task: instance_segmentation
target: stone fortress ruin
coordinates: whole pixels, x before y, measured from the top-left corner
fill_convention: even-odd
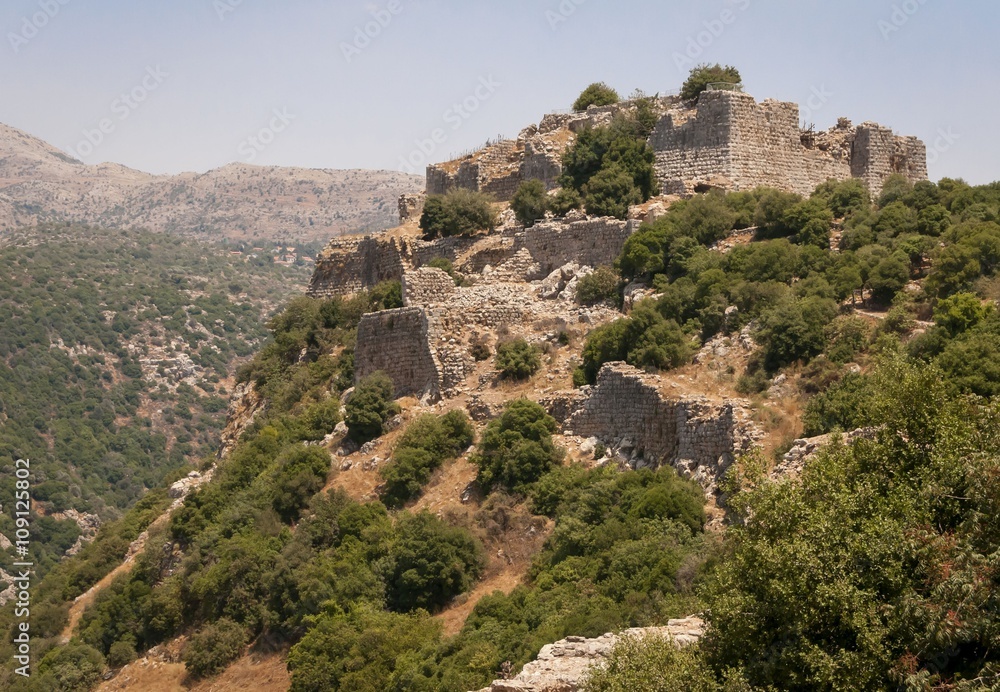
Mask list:
[[[868,121],[855,127],[845,118],[824,133],[801,128],[798,104],[768,100],[758,103],[752,96],[738,90],[705,91],[695,102],[684,102],[677,96],[652,99],[660,119],[648,141],[656,156],[656,171],[663,194],[685,195],[709,189],[744,190],[767,185],[807,195],[828,179],[842,180],[853,177],[864,180],[874,195],[879,195],[884,181],[890,174],[902,174],[914,181],[927,179],[926,148],[919,138],[896,136],[891,129]],[[616,114],[635,110],[637,101],[627,101],[610,106],[591,108],[582,113],[546,115],[539,125],[524,129],[516,140],[501,141],[456,161],[427,167],[427,194],[441,194],[456,187],[485,191],[506,202],[524,179],[541,179],[551,188],[555,187],[562,170],[560,157],[583,128],[609,123]]]
[[[335,238],[319,257],[308,293],[315,298],[348,295],[390,279],[402,282],[405,308],[366,315],[359,326],[355,356],[357,379],[380,370],[392,377],[398,396],[414,396],[428,403],[461,397],[469,409],[497,383],[487,364],[475,362],[470,346],[475,339],[495,344],[504,338],[520,335],[537,344],[554,338],[556,330],[586,332],[621,315],[610,307],[584,307],[575,302],[577,281],[598,267],[612,265],[642,221],[662,213],[674,199],[714,189],[741,190],[769,186],[806,195],[825,180],[859,178],[877,195],[890,174],[901,174],[914,181],[927,179],[924,143],[871,122],[854,126],[844,118],[824,133],[800,127],[798,105],[769,100],[761,103],[740,91],[707,91],[695,103],[668,96],[652,100],[658,121],[650,137],[662,198],[634,210],[629,220],[588,217],[579,211],[522,228],[506,210],[499,228],[491,234],[424,241],[417,227],[424,196],[405,195],[400,201],[401,227],[362,238]],[[620,462],[634,467],[671,464],[712,491],[728,464],[755,444],[755,432],[743,403],[664,394],[656,379],[624,364],[608,364],[593,387],[570,391],[567,371],[562,372],[565,390],[539,392],[567,433],[600,440],[615,450]],[[558,186],[564,154],[583,128],[610,123],[615,116],[636,109],[636,100],[544,117],[540,124],[525,129],[516,140],[501,141],[457,160],[428,167],[426,194],[442,194],[457,187],[486,192],[508,202],[523,180],[541,179],[551,191]],[[428,264],[447,258],[462,282]],[[485,418],[497,413],[485,405]]]

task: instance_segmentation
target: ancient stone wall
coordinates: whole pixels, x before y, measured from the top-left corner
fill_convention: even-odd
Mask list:
[[[405,306],[416,306],[446,302],[453,298],[456,292],[455,281],[445,272],[435,268],[421,268],[416,270],[405,273],[402,281]]]
[[[874,123],[867,122],[858,127],[851,166],[853,175],[866,181],[871,190],[880,192],[885,179],[892,174],[901,174],[914,181],[927,179],[927,157],[925,145],[915,137],[898,137],[891,130]]]
[[[515,235],[514,252],[525,248],[540,267],[540,279],[558,268],[572,262],[594,268],[613,264],[620,255],[626,241],[640,226],[638,221],[622,221],[612,218],[598,218],[569,222],[542,222]]]
[[[355,239],[334,239],[319,256],[307,293],[311,297],[325,298],[347,295],[368,289],[385,280],[401,280],[405,267],[405,245],[401,240],[383,235]]]
[[[419,220],[423,212],[424,206],[426,199],[426,195],[422,194],[402,194],[398,201],[400,225],[412,220]]]
[[[501,201],[507,201],[511,198],[522,180],[521,173],[523,146],[519,148],[517,140],[502,140],[461,159],[443,164],[427,166],[427,194],[432,195],[444,194],[453,189],[467,189],[489,193]]]
[[[385,371],[394,381],[396,396],[437,396],[440,377],[440,367],[430,347],[428,320],[423,308],[411,307],[364,315],[359,324],[355,357],[355,376],[357,380],[379,371]]]
[[[649,140],[656,156],[657,173],[665,194],[690,194],[709,187],[745,190],[760,186],[771,186],[806,195],[828,179],[844,180],[853,176],[865,180],[874,195],[879,194],[885,179],[890,173],[902,173],[914,181],[927,178],[925,147],[917,138],[898,137],[890,130],[873,123],[866,123],[851,131],[849,121],[841,120],[835,128],[823,133],[801,130],[797,104],[768,100],[758,104],[749,94],[727,91],[712,91],[701,94],[696,106],[686,106],[672,110],[660,120]]]
[[[517,227],[504,230],[502,235],[445,238],[432,241],[381,234],[360,239],[335,239],[320,255],[308,292],[310,296],[327,298],[337,295],[346,295],[370,288],[384,280],[401,280],[408,269],[424,267],[435,258],[447,258],[463,273],[480,273],[488,266],[494,269],[493,280],[525,280],[542,278],[561,266],[571,263],[594,267],[612,264],[620,254],[627,239],[640,226],[638,221],[621,221],[611,218],[584,218],[544,222],[527,229]]]
[[[750,425],[735,403],[715,404],[701,398],[670,399],[661,395],[656,378],[622,363],[612,363],[604,366],[590,396],[565,424],[567,430],[580,437],[596,437],[611,445],[630,452],[634,466],[650,465],[654,467],[671,464],[687,477],[695,479],[708,490],[713,490],[724,472],[740,454],[748,451],[754,440]]]

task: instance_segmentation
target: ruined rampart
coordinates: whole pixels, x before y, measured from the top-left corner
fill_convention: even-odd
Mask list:
[[[891,130],[873,123],[865,123],[855,128],[844,118],[828,131],[819,133],[801,129],[799,108],[797,104],[770,100],[758,103],[748,94],[731,91],[710,91],[702,94],[696,105],[670,111],[657,125],[649,141],[655,153],[657,175],[666,194],[690,194],[708,187],[742,190],[768,185],[808,196],[819,184],[831,179],[842,180],[852,177],[863,179],[875,196],[879,194],[886,178],[893,173],[903,174],[913,181],[927,179],[925,146],[917,138],[896,136]]]
[[[355,376],[357,380],[379,371],[388,373],[394,382],[396,396],[437,396],[440,366],[430,348],[428,321],[425,311],[421,308],[403,308],[364,315],[359,324],[355,357]]]
[[[717,404],[702,398],[690,397],[671,399],[662,395],[656,378],[623,363],[612,363],[604,366],[590,396],[565,424],[567,430],[578,436],[595,437],[629,452],[635,466],[648,465],[655,468],[667,464],[673,465],[684,475],[696,480],[709,490],[714,489],[718,481],[738,455],[748,451],[754,442],[753,432],[744,411],[732,402]]]

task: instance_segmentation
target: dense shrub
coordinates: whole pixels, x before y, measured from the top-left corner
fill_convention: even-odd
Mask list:
[[[538,349],[523,339],[517,339],[498,344],[495,360],[495,367],[505,379],[523,380],[529,378],[541,368],[541,361]]]
[[[522,399],[509,403],[500,417],[489,424],[483,434],[473,459],[479,470],[478,482],[485,490],[500,486],[518,492],[537,480],[562,460],[563,452],[553,443],[552,434],[557,428],[557,422],[537,403]]]
[[[721,563],[707,603],[711,626],[704,646],[714,670],[738,669],[756,689],[921,689],[939,687],[974,689],[996,683],[996,656],[991,643],[1000,630],[998,594],[986,564],[1000,547],[996,523],[988,520],[1000,500],[996,446],[998,408],[949,397],[943,375],[933,369],[889,363],[874,376],[871,412],[879,425],[876,440],[832,448],[807,464],[800,479],[767,484],[751,473],[744,482],[746,489],[728,500],[741,519],[732,525],[730,549]]]
[[[70,692],[86,692],[99,683],[106,668],[104,658],[98,650],[83,644],[71,643],[65,647],[52,650],[43,657],[38,666],[38,689],[52,689]]]
[[[601,81],[600,83],[594,83],[587,87],[573,104],[573,109],[578,112],[587,110],[590,106],[603,106],[617,104],[620,100],[620,96],[616,91]]]
[[[184,650],[183,660],[189,673],[196,678],[210,676],[220,672],[239,656],[247,641],[247,633],[241,625],[225,617],[215,623],[202,628],[191,637]]]
[[[872,395],[872,380],[867,376],[859,374],[849,373],[824,391],[820,392],[810,399],[804,416],[805,434],[809,436],[816,436],[839,430],[843,432],[850,432],[868,425],[872,421],[869,403]]]
[[[764,349],[764,363],[768,370],[773,372],[780,368],[800,360],[808,360],[822,352],[827,344],[827,325],[837,316],[837,305],[831,300],[813,296],[807,298],[786,302],[765,313],[761,320],[761,327],[757,337]]]
[[[553,214],[558,217],[565,217],[570,211],[581,209],[584,203],[583,199],[579,192],[572,188],[563,187],[554,195],[549,198],[549,207]]]
[[[347,425],[349,438],[360,445],[379,437],[383,434],[385,424],[391,418],[399,413],[399,406],[393,402],[394,386],[390,378],[383,372],[377,372],[361,380],[345,404],[346,413],[345,420]]]
[[[484,561],[481,545],[467,530],[450,526],[428,512],[416,514],[402,514],[397,523],[397,537],[392,546],[389,556],[392,569],[387,581],[389,607],[399,612],[408,612],[416,609],[435,610],[445,605],[454,597],[468,590],[482,571]]]
[[[339,610],[321,615],[312,629],[290,652],[288,666],[292,678],[291,692],[327,692],[331,690],[356,690],[370,692],[388,689],[399,665],[407,655],[440,637],[441,624],[422,612],[405,615],[384,612],[366,604],[359,604],[346,611]]]
[[[496,210],[493,205],[494,200],[487,194],[459,188],[452,190],[444,195],[432,195],[427,198],[420,222],[420,227],[427,239],[460,235],[467,236],[480,231],[492,230],[498,222]]]
[[[563,157],[563,175],[561,181],[563,188],[572,189],[583,196],[588,213],[624,217],[629,205],[647,200],[656,191],[655,156],[644,138],[640,136],[637,121],[619,117],[611,125],[583,130]],[[558,207],[564,207],[569,203],[556,200]]]
[[[583,351],[583,370],[588,382],[592,384],[596,382],[597,374],[606,362],[624,361],[636,367],[667,370],[678,367],[688,362],[693,353],[692,338],[685,334],[675,320],[665,318],[647,301],[634,308],[630,318],[621,319],[592,331],[588,338]]]
[[[544,183],[539,180],[533,179],[522,182],[512,198],[511,207],[518,222],[525,226],[532,226],[537,221],[544,218],[548,207],[548,194]]]
[[[273,483],[274,493],[273,508],[286,523],[297,519],[300,511],[306,506],[311,498],[324,487],[331,464],[330,452],[319,447],[297,445],[285,451],[278,459],[276,472]]]
[[[991,303],[985,303],[972,293],[959,293],[947,298],[941,299],[935,307],[934,312],[934,319],[936,324],[947,331],[952,337],[963,333],[979,324],[990,317],[995,311],[995,305]]]
[[[742,83],[741,75],[735,67],[729,66],[703,64],[695,67],[690,73],[681,90],[681,98],[688,100],[696,98],[703,92],[708,89],[710,84],[723,83],[737,85]]]
[[[676,642],[660,636],[650,635],[644,637],[628,636],[619,640],[609,653],[606,665],[592,669],[583,688],[588,692],[674,692],[681,689],[687,692],[721,692],[722,689],[708,663],[691,649],[680,649]]]
[[[625,219],[631,206],[641,203],[644,198],[632,175],[624,167],[613,165],[601,170],[590,179],[584,188],[584,202],[587,213],[594,216],[606,216]]]
[[[399,507],[418,495],[434,471],[446,461],[457,457],[471,445],[474,439],[474,431],[468,418],[462,411],[456,410],[442,416],[424,415],[410,424],[397,444],[389,463],[380,471],[384,481],[383,500],[389,507]]]
[[[617,296],[620,280],[617,274],[610,267],[599,267],[593,272],[578,280],[576,297],[578,302],[585,305],[591,305],[613,299]]]

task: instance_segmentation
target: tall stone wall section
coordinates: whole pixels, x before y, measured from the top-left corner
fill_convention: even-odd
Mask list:
[[[917,138],[896,136],[891,130],[872,123],[866,123],[851,131],[844,120],[828,132],[816,134],[801,129],[797,104],[768,100],[758,104],[752,96],[741,92],[709,91],[700,95],[697,105],[673,109],[660,120],[648,140],[655,153],[658,178],[665,194],[691,194],[706,186],[745,190],[761,186],[770,186],[806,195],[828,179],[844,180],[853,176],[865,180],[874,195],[878,195],[888,175],[899,172],[913,181],[927,179],[926,148]]]
[[[440,365],[430,347],[429,325],[426,312],[421,308],[411,307],[364,315],[359,323],[355,356],[355,376],[357,381],[378,371],[386,372],[393,380],[396,396],[437,396],[440,379]]]
[[[517,140],[504,140],[485,147],[481,150],[462,159],[444,164],[427,166],[427,194],[432,195],[444,194],[453,189],[466,189],[488,193],[501,201],[507,201],[511,199],[523,179],[521,170],[523,149],[519,149]]]
[[[570,263],[595,267],[612,265],[622,252],[626,241],[641,224],[637,221],[622,221],[612,218],[597,218],[569,222],[542,222],[514,236],[514,252],[525,248],[540,267],[541,277],[546,276],[556,269]]]
[[[852,175],[866,181],[871,190],[881,190],[883,181],[891,174],[901,174],[913,181],[927,179],[927,157],[925,145],[916,137],[898,137],[891,130],[874,123],[863,123],[858,129],[854,147],[854,155],[852,161]]]
[[[620,363],[612,363],[604,366],[590,396],[565,424],[567,430],[578,436],[595,437],[610,443],[625,440],[636,452],[636,458],[655,467],[670,464],[677,468],[682,474],[699,482],[708,490],[714,490],[718,481],[737,457],[750,449],[754,441],[753,435],[742,411],[737,416],[737,407],[734,403],[714,404],[702,398],[667,399],[661,394],[655,379],[630,366]]]
[[[385,280],[401,280],[405,267],[405,243],[399,239],[382,235],[355,239],[340,239],[332,241],[319,257],[306,295],[317,298],[328,298],[347,295],[368,289]]]
[[[732,119],[728,101],[705,94],[701,100],[696,113],[682,109],[670,112],[659,121],[650,137],[649,142],[655,153],[657,174],[664,194],[687,194],[694,191],[688,181],[707,182],[721,177],[730,182],[733,172],[731,141]]]
[[[402,282],[404,303],[407,307],[449,302],[455,296],[457,289],[454,281],[446,272],[433,268],[422,268],[413,271],[405,272]]]

